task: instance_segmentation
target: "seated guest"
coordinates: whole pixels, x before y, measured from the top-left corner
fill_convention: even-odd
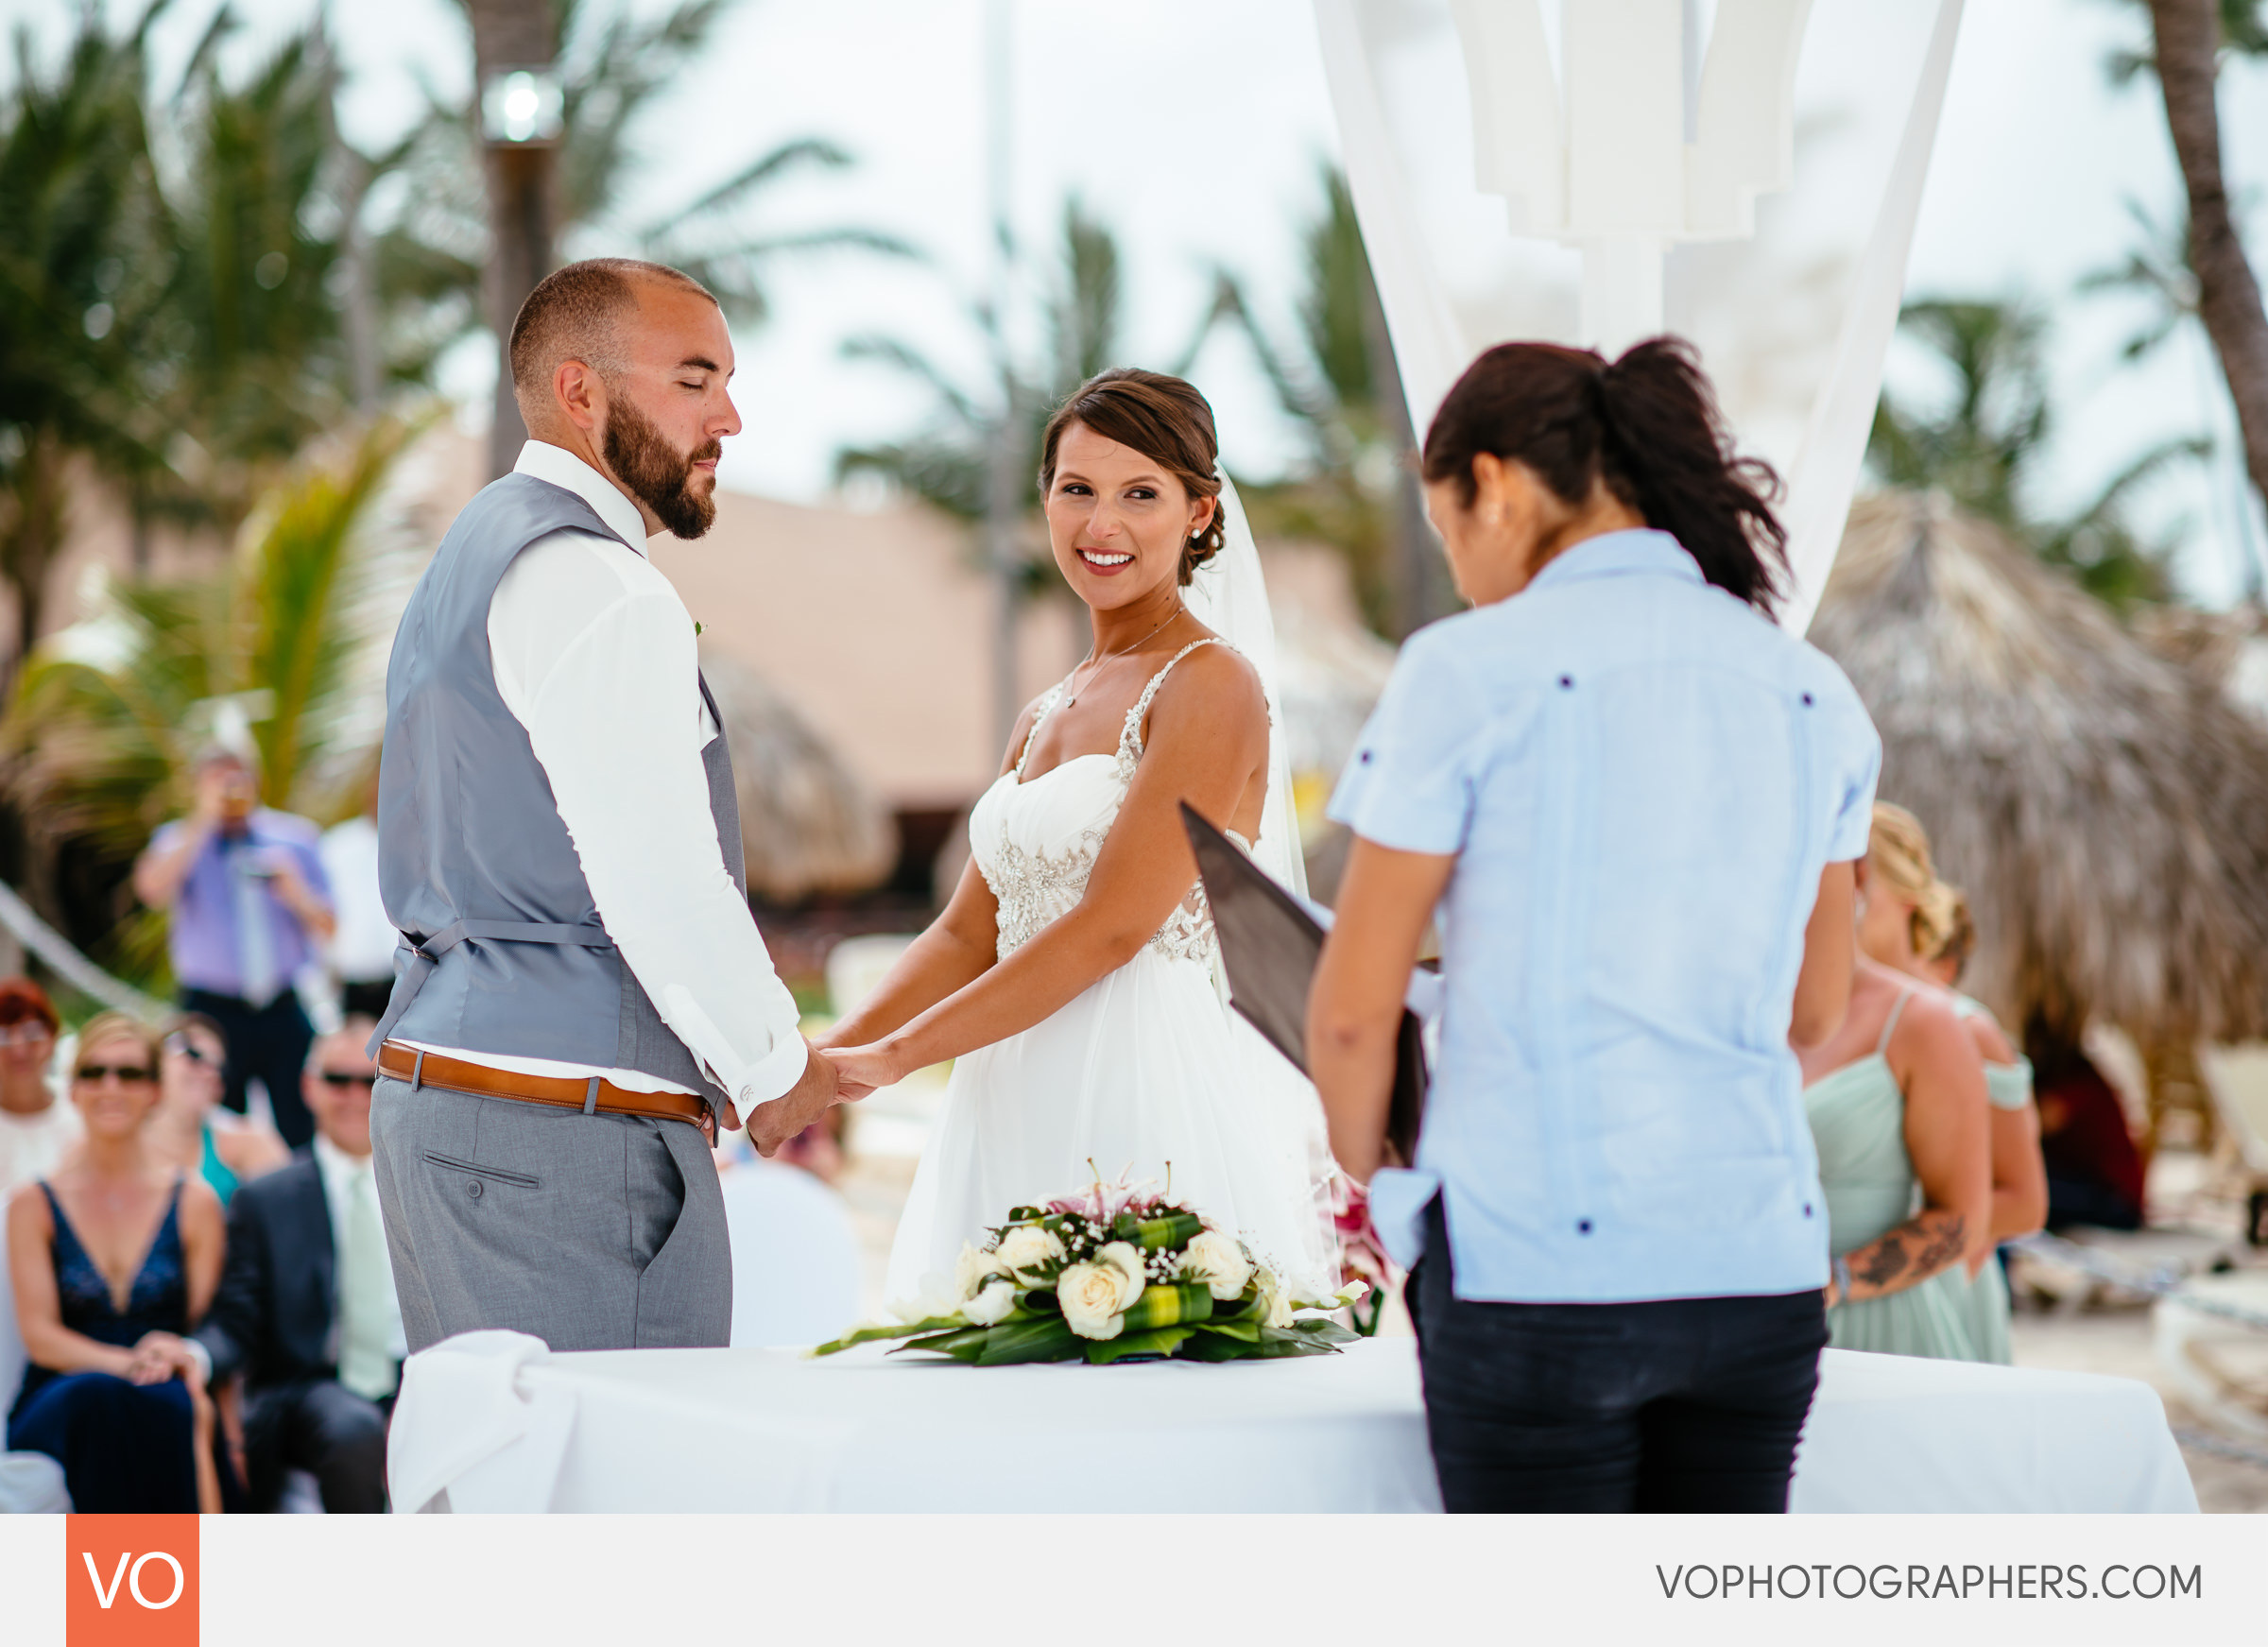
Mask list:
[[[2135,1145],[2119,1095],[2072,1037],[2056,1032],[2037,1020],[2027,1028],[2026,1044],[2034,1066],[2048,1189],[2047,1228],[2054,1231],[2075,1225],[2127,1230],[2140,1229],[2145,1220],[2145,1165]]]
[[[0,979],[0,1197],[52,1170],[81,1131],[77,1109],[60,1101],[48,1077],[60,1021],[43,989],[26,977]]]
[[[160,1103],[148,1124],[148,1142],[160,1158],[198,1174],[226,1206],[241,1181],[276,1169],[290,1159],[290,1151],[271,1129],[237,1116],[221,1107],[226,1042],[216,1022],[194,1012],[178,1018],[163,1041]]]
[[[80,1513],[218,1513],[222,1508],[204,1351],[186,1337],[213,1296],[222,1265],[224,1228],[219,1200],[202,1181],[155,1158],[143,1130],[158,1100],[158,1036],[123,1014],[105,1013],[82,1030],[70,1092],[86,1132],[49,1175],[14,1192],[9,1207],[8,1244],[22,1334],[31,1364],[9,1418],[8,1448],[45,1453],[61,1463],[73,1505]]]
[[[324,1508],[332,1513],[383,1510],[387,1426],[406,1347],[372,1175],[369,1124],[373,1065],[364,1050],[375,1023],[352,1018],[336,1032],[315,1042],[303,1079],[303,1097],[318,1127],[311,1147],[280,1170],[243,1185],[230,1207],[228,1263],[211,1313],[198,1337],[212,1354],[215,1380],[241,1376],[244,1470],[253,1509],[273,1510],[286,1469],[302,1468],[318,1478]]]
[[[2040,1149],[2038,1116],[2032,1100],[2032,1066],[2012,1045],[1986,1006],[1954,988],[1976,936],[1965,897],[1935,875],[1926,834],[1913,814],[1885,802],[1875,807],[1867,866],[1868,898],[1858,938],[1863,952],[1880,964],[1943,987],[1983,1061],[1988,1102],[1993,1199],[1989,1227],[1990,1242],[1973,1260],[1964,1303],[1976,1359],[2003,1364],[2010,1362],[2008,1289],[1996,1244],[2040,1228],[2047,1212],[2047,1180]]]

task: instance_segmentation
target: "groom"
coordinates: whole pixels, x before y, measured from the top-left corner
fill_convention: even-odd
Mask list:
[[[460,513],[409,601],[390,656],[378,810],[383,899],[402,939],[389,1007],[371,1044],[381,1070],[370,1110],[376,1177],[410,1350],[473,1329],[518,1329],[562,1349],[726,1345],[732,1312],[730,1246],[710,1139],[742,1115],[765,1156],[846,1096],[830,1059],[809,1048],[747,907],[734,781],[716,707],[697,671],[695,626],[672,587],[640,552],[657,531],[696,539],[712,525],[720,440],[742,427],[728,392],[734,353],[715,299],[684,273],[652,264],[601,258],[560,268],[528,296],[509,337],[510,373],[529,438],[512,472],[490,485]]]

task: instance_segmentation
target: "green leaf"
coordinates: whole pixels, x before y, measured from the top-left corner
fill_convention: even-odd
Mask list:
[[[817,1346],[810,1353],[815,1356],[822,1356],[839,1352],[864,1343],[914,1337],[921,1334],[967,1328],[971,1325],[959,1313],[937,1316],[908,1324],[883,1323],[867,1325],[837,1340]]]
[[[973,1363],[987,1343],[991,1330],[978,1326],[913,1340],[898,1347],[888,1353],[895,1354],[915,1350],[928,1351],[948,1355],[957,1360]]]
[[[1225,1320],[1214,1318],[1200,1324],[1200,1330],[1218,1333],[1247,1343],[1257,1343],[1262,1326],[1257,1320],[1234,1318]]]
[[[1124,1312],[1125,1330],[1138,1331],[1206,1320],[1211,1313],[1213,1302],[1208,1288],[1201,1284],[1151,1286]]]
[[[988,1340],[977,1361],[980,1365],[1003,1365],[1069,1358],[1078,1353],[1078,1341],[1067,1324],[1057,1319],[1003,1326],[988,1330]]]
[[[1167,1327],[1145,1331],[1122,1333],[1117,1339],[1089,1343],[1086,1347],[1086,1359],[1090,1364],[1099,1365],[1134,1358],[1168,1358],[1196,1330],[1187,1327]]]
[[[1225,1335],[1217,1330],[1217,1324],[1208,1324],[1206,1328],[1194,1331],[1177,1352],[1179,1359],[1214,1363],[1220,1363],[1258,1357],[1261,1353],[1256,1344],[1246,1343],[1233,1335]]]

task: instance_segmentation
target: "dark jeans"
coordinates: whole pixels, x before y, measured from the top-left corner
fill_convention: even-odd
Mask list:
[[[220,1025],[227,1048],[223,1103],[240,1115],[247,1111],[247,1081],[258,1076],[266,1089],[279,1133],[294,1150],[311,1143],[315,1124],[302,1098],[301,1075],[315,1035],[295,992],[288,988],[265,1007],[256,1009],[240,998],[191,988],[183,991],[180,1003],[184,1010],[206,1014]]]
[[[1430,1439],[1445,1506],[1450,1512],[1785,1512],[1796,1442],[1815,1391],[1819,1353],[1828,1338],[1821,1293],[1605,1304],[1531,1304],[1458,1300],[1439,1201],[1428,1212],[1426,1251],[1406,1288],[1418,1335]]]
[[[248,1394],[245,1414],[247,1467],[251,1506],[262,1513],[275,1510],[286,1469],[304,1469],[316,1477],[327,1513],[380,1513],[386,1508],[386,1443],[392,1401],[373,1403],[330,1380],[317,1380],[267,1387]]]

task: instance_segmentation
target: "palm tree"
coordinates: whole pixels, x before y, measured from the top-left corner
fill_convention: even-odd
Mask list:
[[[2255,54],[2268,52],[2268,25],[2263,25],[2258,0],[2149,0],[2154,51],[2150,65],[2156,73],[2185,187],[2189,220],[2190,266],[2196,275],[2198,317],[2211,338],[2234,402],[2249,475],[2256,489],[2268,496],[2268,318],[2258,282],[2244,253],[2223,170],[2220,126],[2215,93],[2222,48]]]
[[[1246,335],[1283,411],[1304,434],[1307,450],[1299,471],[1284,481],[1244,488],[1257,533],[1328,542],[1344,554],[1365,618],[1382,635],[1402,635],[1453,608],[1443,565],[1424,521],[1413,466],[1415,440],[1353,202],[1343,173],[1327,162],[1320,169],[1322,210],[1304,233],[1305,287],[1298,301],[1296,340],[1288,347],[1277,341],[1257,317],[1240,281],[1224,270],[1217,278],[1215,302],[1206,324],[1231,323]]]
[[[2168,598],[2166,550],[2140,538],[2122,519],[2122,505],[2136,488],[2179,458],[2201,455],[2207,448],[2197,440],[2168,441],[2141,455],[2107,481],[2084,507],[2061,519],[2040,515],[2030,495],[2035,463],[2053,430],[2044,358],[2045,322],[2037,313],[2020,304],[1925,300],[1905,305],[1899,325],[1939,357],[1953,377],[1954,396],[1941,412],[1913,407],[1885,390],[1879,405],[1867,455],[1881,480],[1895,487],[1946,491],[1963,509],[1995,523],[2046,561],[2070,569],[2090,592],[2121,608]]]
[[[7,668],[18,668],[42,628],[48,576],[65,532],[69,464],[75,455],[89,455],[113,472],[152,467],[157,427],[137,397],[135,361],[157,306],[148,255],[163,239],[155,231],[159,206],[141,99],[148,31],[160,7],[152,6],[129,30],[113,39],[90,7],[55,74],[41,74],[27,26],[15,35],[16,78],[0,121],[0,573],[16,608]]]
[[[2198,282],[2190,263],[2190,236],[2187,222],[2162,223],[2138,202],[2129,200],[2126,207],[2138,233],[2122,261],[2083,276],[2076,288],[2083,294],[2108,294],[2139,300],[2146,307],[2142,318],[2122,346],[2121,357],[2131,364],[2146,358],[2191,328],[2209,352],[2211,339],[2202,332],[2198,308]],[[2256,601],[2260,594],[2263,568],[2251,523],[2251,506],[2240,440],[2235,472],[2227,478],[2233,485],[2232,534],[2242,582]],[[2214,396],[2209,376],[2201,375],[2199,386],[2206,403]],[[2217,438],[2211,444],[2216,460],[2225,454]],[[2217,472],[2210,481],[2217,492],[2223,480]],[[2212,369],[2201,357],[2198,363],[2204,375]],[[2208,422],[2215,420],[2208,406],[2204,411]]]
[[[390,610],[384,583],[390,566],[374,528],[372,505],[416,425],[385,420],[328,456],[301,463],[262,501],[228,565],[213,575],[174,583],[112,578],[94,615],[52,637],[32,653],[0,729],[8,792],[49,853],[67,840],[112,866],[129,862],[163,820],[186,809],[196,750],[232,717],[249,723],[262,755],[264,801],[328,820],[356,810],[379,729],[371,719]],[[159,964],[163,924],[144,911],[112,935],[113,956],[132,976],[152,977]]]
[[[853,163],[847,151],[816,138],[793,139],[754,159],[690,205],[654,214],[632,192],[644,162],[633,140],[641,120],[654,112],[688,64],[701,57],[734,0],[684,0],[660,16],[635,16],[625,4],[604,13],[588,0],[462,0],[477,37],[499,41],[482,54],[511,50],[510,42],[556,41],[562,104],[561,137],[545,164],[549,222],[513,260],[527,265],[494,294],[486,317],[500,339],[520,301],[563,249],[576,255],[623,250],[678,266],[710,287],[734,321],[754,326],[769,316],[769,270],[784,256],[845,249],[905,256],[903,242],[870,229],[845,227],[775,234],[749,225],[765,194],[808,169],[838,170]],[[426,113],[405,143],[403,160],[412,181],[404,244],[378,247],[380,261],[396,278],[414,272],[436,318],[454,317],[460,335],[482,322],[481,272],[504,248],[490,227],[496,214],[493,188],[487,186],[477,109],[429,95]],[[490,456],[508,466],[518,419],[506,374],[500,372],[497,439]]]
[[[1119,249],[1113,233],[1074,196],[1064,205],[1058,266],[1045,300],[1046,353],[1039,362],[1010,362],[1006,423],[1017,472],[1037,477],[1043,427],[1055,409],[1084,381],[1118,361],[1122,303]],[[837,478],[870,474],[971,524],[986,518],[995,438],[1003,421],[998,394],[962,386],[913,345],[884,335],[864,335],[845,342],[846,358],[882,363],[916,380],[936,398],[931,420],[919,432],[902,440],[844,449],[835,457]],[[1027,594],[1057,588],[1052,567],[1036,544],[1030,545],[1022,584]],[[971,328],[983,333],[988,325],[978,305],[967,307]],[[1029,509],[1036,514],[1039,502],[1035,489]]]

